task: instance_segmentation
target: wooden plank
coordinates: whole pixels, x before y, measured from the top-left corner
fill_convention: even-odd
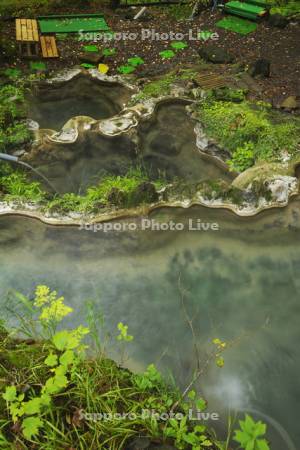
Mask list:
[[[52,37],[51,42],[53,57],[58,57],[58,52],[57,48],[56,41],[55,37]]]
[[[38,28],[37,20],[33,19],[35,20],[32,20],[33,35],[34,41],[38,42],[39,41],[39,37]]]
[[[44,58],[51,58],[58,57],[58,52],[56,44],[56,41],[54,36],[41,36],[40,40],[42,49],[42,53]]]
[[[45,38],[43,35],[40,39],[41,44],[42,52],[43,57],[46,58],[47,56],[47,51],[45,42]]]
[[[32,24],[30,19],[27,19],[26,23],[27,33],[27,37],[28,41],[33,41],[33,35]]]
[[[22,40],[21,29],[21,23],[20,19],[16,19],[16,39],[17,41],[21,41]]]

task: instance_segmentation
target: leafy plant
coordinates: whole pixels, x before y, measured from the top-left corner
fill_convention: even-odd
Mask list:
[[[130,58],[127,60],[129,64],[135,67],[140,65],[144,64],[144,60],[140,57],[136,56],[131,58]]]
[[[50,368],[53,375],[49,377],[41,387],[39,395],[36,394],[26,399],[24,392],[17,393],[17,386],[10,386],[6,387],[5,392],[2,396],[6,402],[10,414],[14,423],[20,420],[22,421],[21,427],[24,437],[28,440],[30,440],[39,433],[44,424],[43,417],[49,410],[53,396],[58,394],[61,390],[66,389],[72,377],[72,371],[75,365],[79,363],[80,356],[85,347],[81,344],[82,338],[90,332],[87,328],[80,326],[77,329],[69,331],[66,330],[55,332],[58,323],[62,321],[64,317],[70,314],[73,310],[64,304],[64,297],[58,297],[56,292],[52,291],[46,286],[37,286],[33,306],[40,311],[39,321],[43,329],[46,329],[50,338],[49,353],[47,357],[44,361],[45,366]]]
[[[239,421],[240,426],[240,430],[235,430],[235,435],[233,439],[240,444],[241,448],[247,450],[271,450],[267,441],[263,436],[266,434],[266,425],[260,421],[256,422],[247,414],[244,421]]]
[[[166,50],[162,51],[158,54],[160,55],[162,59],[170,59],[174,57],[175,55],[175,53],[171,50]]]
[[[117,49],[115,48],[107,48],[103,49],[103,53],[102,51],[103,56],[108,57],[113,56],[117,53]]]
[[[188,47],[187,43],[186,43],[182,41],[171,42],[171,47],[176,51],[184,49]]]
[[[123,65],[117,68],[118,72],[119,72],[125,75],[128,74],[133,73],[135,71],[136,67],[131,65]]]

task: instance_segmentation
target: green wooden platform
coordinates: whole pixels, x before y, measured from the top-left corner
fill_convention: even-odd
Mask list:
[[[39,26],[42,34],[57,33],[77,33],[81,31],[86,32],[98,32],[111,31],[105,20],[103,14],[91,14],[87,15],[83,14],[81,15],[64,15],[42,16],[38,17]]]
[[[253,20],[257,20],[265,15],[267,12],[265,8],[255,5],[238,1],[231,1],[227,3],[226,2],[224,10],[227,14],[228,13]]]

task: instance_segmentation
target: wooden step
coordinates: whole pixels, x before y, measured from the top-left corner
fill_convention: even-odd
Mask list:
[[[44,58],[55,58],[59,57],[56,43],[56,40],[54,36],[41,36],[40,41],[42,50],[42,54]]]

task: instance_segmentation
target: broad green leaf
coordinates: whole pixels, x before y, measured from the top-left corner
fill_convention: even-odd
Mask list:
[[[60,351],[62,351],[76,348],[79,344],[79,338],[75,336],[74,337],[74,333],[64,330],[57,333],[53,336],[52,341],[56,348]]]
[[[3,399],[7,401],[8,402],[12,402],[16,400],[17,400],[17,394],[16,387],[14,386],[9,386],[7,387],[6,388],[5,393],[2,395]]]
[[[75,356],[74,352],[71,350],[67,350],[67,351],[63,353],[64,354],[60,357],[60,361],[59,359],[61,365],[66,366],[73,364]]]
[[[188,397],[190,400],[195,400],[196,396],[196,394],[195,390],[191,390],[190,392],[189,390]]]
[[[39,398],[34,398],[23,404],[24,409],[24,413],[27,415],[31,415],[38,414],[41,412],[41,399]]]
[[[270,450],[270,449],[269,445],[265,439],[260,439],[256,441],[257,450]]]
[[[197,400],[196,401],[195,403],[197,410],[202,411],[204,411],[205,410],[207,406],[207,401],[206,403],[205,399],[201,398]]]
[[[56,366],[58,363],[58,358],[56,354],[51,353],[45,360],[46,361],[44,361],[47,366],[52,367]]]
[[[33,436],[36,436],[39,432],[40,428],[44,425],[41,419],[37,417],[28,417],[30,418],[25,418],[22,423],[22,428],[24,436],[27,440],[31,440]]]

